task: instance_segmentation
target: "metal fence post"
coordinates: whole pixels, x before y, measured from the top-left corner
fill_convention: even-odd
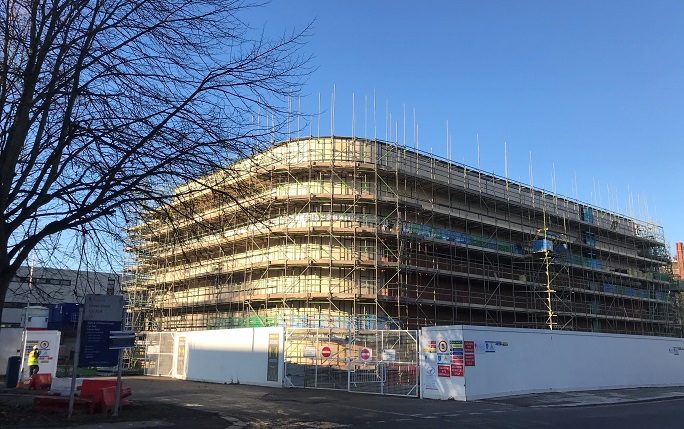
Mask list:
[[[348,363],[347,378],[347,388],[348,392],[351,392],[351,369],[353,353],[352,352],[352,327],[350,324],[348,334],[348,342],[346,354],[346,358]]]

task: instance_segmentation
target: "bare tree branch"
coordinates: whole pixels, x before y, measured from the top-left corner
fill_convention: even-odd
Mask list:
[[[252,30],[239,16],[255,5],[238,0],[6,0],[1,11],[2,57],[0,64],[0,188],[0,310],[10,280],[33,251],[69,230],[77,233],[95,249],[108,246],[104,243],[122,243],[121,232],[130,214],[142,204],[158,207],[168,199],[167,191],[265,147],[273,130],[281,130],[287,98],[297,93],[307,73],[308,58],[300,53],[309,28],[270,41]],[[263,125],[253,119],[262,112],[280,119],[277,124]]]

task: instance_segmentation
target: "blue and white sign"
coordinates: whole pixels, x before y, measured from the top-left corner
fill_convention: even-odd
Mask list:
[[[118,365],[118,358],[119,352],[118,348],[110,349],[110,331],[121,331],[122,327],[123,303],[123,297],[114,295],[86,295],[83,320],[81,330],[81,343],[79,351],[79,367],[114,366]]]

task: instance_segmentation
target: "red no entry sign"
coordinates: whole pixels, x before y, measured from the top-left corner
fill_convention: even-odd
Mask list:
[[[331,356],[331,348],[328,346],[323,346],[321,350],[321,355],[323,358],[327,358]]]
[[[361,348],[359,351],[359,359],[364,362],[367,361],[371,360],[372,354],[371,349],[367,348]]]

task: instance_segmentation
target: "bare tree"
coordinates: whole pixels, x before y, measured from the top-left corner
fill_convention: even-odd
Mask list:
[[[284,123],[287,98],[297,93],[307,72],[308,59],[300,51],[307,32],[287,33],[274,40],[266,40],[261,32],[251,38],[252,30],[241,18],[245,10],[256,6],[239,0],[4,0],[0,24],[3,37],[0,71],[0,199],[0,316],[8,286],[16,271],[39,246],[56,247],[65,234],[77,237],[79,248],[87,242],[97,251],[105,250],[112,237],[119,237],[128,211],[138,206],[162,206],[168,194],[163,191],[181,183],[186,183],[261,148]]]

